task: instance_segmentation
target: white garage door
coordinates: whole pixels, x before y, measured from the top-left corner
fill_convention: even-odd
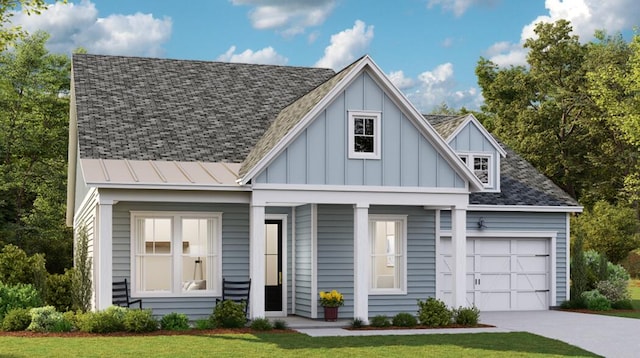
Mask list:
[[[550,240],[538,238],[469,238],[467,242],[467,278],[466,282],[467,292],[467,301],[469,305],[474,304],[482,311],[523,310],[545,310],[549,308],[550,262]],[[439,290],[438,298],[442,299],[448,306],[452,306],[452,255],[451,238],[442,238],[439,248],[440,252],[438,268]]]

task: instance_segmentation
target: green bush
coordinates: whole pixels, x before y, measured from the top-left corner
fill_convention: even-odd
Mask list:
[[[30,309],[24,308],[15,308],[8,312],[5,316],[2,322],[2,330],[7,331],[21,331],[26,330],[29,325],[31,321]]]
[[[214,323],[211,320],[207,319],[200,319],[195,321],[195,328],[199,330],[204,330],[215,329],[216,327]]]
[[[33,308],[30,310],[31,322],[27,328],[27,330],[37,332],[67,332],[71,330],[71,323],[66,321],[62,313],[57,311],[54,306],[46,306],[42,307]]]
[[[594,311],[603,311],[611,309],[611,303],[606,297],[596,290],[587,291],[582,294],[585,300],[587,308]]]
[[[8,311],[17,308],[31,308],[40,306],[42,303],[39,292],[31,285],[19,283],[12,285],[3,284],[0,280],[0,319],[2,319]]]
[[[364,323],[362,319],[358,318],[354,318],[351,322],[351,327],[356,329],[361,328],[363,327]]]
[[[391,326],[391,323],[389,319],[386,315],[375,315],[370,321],[370,325],[373,327],[387,327]]]
[[[38,292],[41,298],[44,292],[47,273],[45,266],[45,260],[43,254],[36,254],[29,256],[21,249],[14,245],[9,244],[4,246],[0,252],[0,281],[7,285],[28,284],[32,285]]]
[[[393,326],[404,327],[415,327],[417,324],[417,318],[409,313],[403,312],[404,313],[399,313],[394,316],[392,320],[392,322]]]
[[[430,297],[425,301],[418,300],[418,318],[421,324],[430,327],[440,327],[450,325],[452,320],[452,313],[441,300],[436,299],[432,297]]]
[[[54,274],[48,275],[46,282],[46,286],[44,298],[44,303],[55,307],[60,312],[65,312],[71,310],[73,305],[72,294],[72,289],[73,269],[65,270],[65,274]]]
[[[624,300],[616,301],[611,303],[611,305],[612,309],[625,310],[633,310],[634,308],[631,300],[630,299],[626,299]]]
[[[145,332],[150,332],[154,331],[158,329],[158,321],[152,316],[152,312],[150,309],[140,310],[133,310],[129,309],[131,310],[127,310],[124,316],[123,321],[124,330],[128,332],[134,332],[138,333]]]
[[[628,291],[628,281],[619,279],[614,279],[610,280],[597,282],[596,289],[611,302],[626,300],[630,298]]]
[[[471,307],[461,307],[453,310],[453,321],[457,324],[465,326],[477,326],[480,316],[480,311],[475,305]]]
[[[270,321],[266,318],[256,318],[251,322],[250,327],[255,330],[264,331],[268,331],[273,329],[273,326]]]
[[[245,303],[237,303],[230,300],[226,300],[217,304],[210,318],[217,327],[228,328],[240,328],[245,326],[246,322],[245,312],[244,311]]]
[[[166,330],[186,330],[190,328],[188,318],[184,313],[172,312],[164,316],[163,316],[160,322],[161,329]]]
[[[124,318],[128,309],[126,308],[116,306],[112,306],[102,311],[96,312],[89,312],[76,315],[76,319],[79,329],[84,332],[95,333],[107,333],[124,331]]]
[[[64,311],[63,314],[64,320],[70,323],[71,325],[71,331],[78,330],[78,317],[75,311]],[[82,313],[78,311],[78,315]]]
[[[288,325],[287,325],[286,321],[279,319],[275,319],[273,323],[273,328],[277,330],[284,330],[288,329]]]

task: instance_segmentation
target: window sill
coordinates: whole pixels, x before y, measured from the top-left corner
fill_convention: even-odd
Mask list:
[[[159,292],[155,293],[149,292],[132,292],[131,298],[178,298],[201,297],[220,297],[222,293],[215,291],[202,291],[200,292],[179,293],[169,292]]]
[[[369,295],[406,295],[408,291],[401,289],[370,289],[369,291]]]

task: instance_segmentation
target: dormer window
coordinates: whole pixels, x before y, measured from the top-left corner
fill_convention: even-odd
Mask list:
[[[465,165],[471,169],[478,179],[483,183],[485,187],[489,188],[493,187],[492,179],[492,171],[493,159],[491,155],[481,154],[463,154],[458,156]]]
[[[380,135],[380,112],[349,111],[349,121],[348,125],[349,137],[349,158],[354,159],[380,159],[381,136]]]

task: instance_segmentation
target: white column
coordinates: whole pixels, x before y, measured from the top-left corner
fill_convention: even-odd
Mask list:
[[[95,286],[97,289],[96,296],[97,300],[96,305],[96,310],[103,310],[112,305],[112,285],[113,279],[112,260],[112,251],[113,205],[113,201],[103,201],[101,200],[98,207],[98,268],[97,283]]]
[[[250,275],[251,279],[250,302],[250,317],[253,318],[265,317],[265,225],[265,209],[264,205],[254,205],[250,206]]]
[[[368,324],[368,296],[370,273],[370,250],[369,235],[368,204],[358,204],[354,206],[354,318],[362,319],[365,324]]]
[[[466,265],[466,210],[454,207],[451,214],[452,224],[452,251],[453,265],[452,269],[453,287],[453,292],[452,303],[453,307],[467,306],[466,299],[466,274],[467,270]]]

